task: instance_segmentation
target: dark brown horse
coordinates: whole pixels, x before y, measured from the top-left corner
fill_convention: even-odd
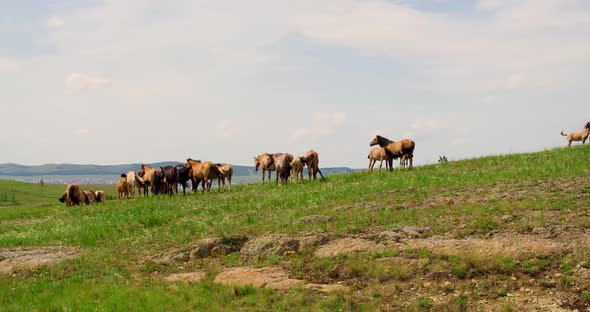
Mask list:
[[[177,183],[181,184],[183,188],[183,195],[186,195],[185,190],[187,186],[187,182],[188,182],[190,178],[189,175],[189,169],[184,165],[179,164],[175,166],[177,178],[176,179]]]
[[[384,148],[386,152],[391,159],[389,161],[390,166],[390,170],[392,170],[393,160],[400,158],[409,160],[409,169],[413,168],[413,154],[415,146],[415,142],[411,140],[407,139],[403,139],[399,141],[395,142],[388,139],[379,135],[375,135],[377,136],[370,142],[370,146],[378,145]]]
[[[171,166],[167,166],[165,167],[160,167],[162,174],[163,172],[166,188],[165,190],[161,190],[162,193],[166,192],[169,196],[174,194],[174,192],[178,193],[177,182],[177,175],[176,168]]]

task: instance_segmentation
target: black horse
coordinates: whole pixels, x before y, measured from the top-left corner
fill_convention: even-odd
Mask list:
[[[164,192],[168,193],[168,195],[173,195],[176,190],[176,194],[177,192],[177,172],[176,167],[168,166],[164,167],[160,167],[166,182],[166,190],[162,190],[162,194]]]
[[[183,188],[183,195],[187,195],[185,193],[186,186],[187,188],[187,183],[190,179],[189,174],[189,170],[185,165],[181,164],[175,166],[176,172],[176,182],[181,184]]]

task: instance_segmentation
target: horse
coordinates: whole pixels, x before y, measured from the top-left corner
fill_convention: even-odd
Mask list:
[[[98,190],[96,191],[95,192],[96,202],[98,203],[102,203],[106,201],[106,195],[104,191],[102,190]]]
[[[294,183],[299,182],[303,183],[304,181],[303,174],[303,170],[306,164],[306,159],[303,155],[303,157],[294,157],[294,158],[291,162],[291,174],[292,182]]]
[[[184,165],[180,164],[175,166],[176,174],[176,181],[182,185],[183,189],[183,195],[186,195],[185,190],[187,186],[187,182],[189,181],[189,169]],[[178,187],[175,188],[178,189]]]
[[[233,174],[233,166],[230,164],[222,165],[218,163],[216,166],[219,172],[218,181],[218,188],[220,188],[220,182],[224,183],[223,184],[223,189],[225,189],[225,182],[227,178],[229,186],[229,191],[231,191],[231,182]]]
[[[319,168],[319,157],[318,153],[313,150],[311,150],[306,153],[306,162],[308,169],[308,173],[310,181],[311,180],[313,176],[314,181],[317,177],[318,172],[319,173],[321,177],[322,180],[325,180],[325,178],[321,172]]]
[[[368,156],[369,162],[369,166],[368,170],[370,174],[373,170],[373,168],[376,163],[376,161],[380,161],[379,172],[381,171],[383,162],[385,159],[386,165],[386,170],[389,170],[389,164],[390,156],[386,153],[385,148],[379,147],[375,147],[370,150]]]
[[[375,135],[377,136],[370,142],[370,146],[379,145],[380,147],[384,147],[386,152],[391,158],[389,161],[390,170],[393,170],[393,159],[396,159],[406,157],[409,161],[409,169],[413,168],[413,153],[415,146],[415,142],[411,140],[407,139],[403,139],[397,142],[388,139],[379,135]]]
[[[127,175],[123,173],[121,176],[120,180],[118,181],[116,186],[117,196],[118,200],[128,196],[129,190],[128,191],[129,185],[127,182]]]
[[[85,193],[80,188],[78,184],[68,184],[62,196],[58,200],[61,202],[66,204],[66,206],[76,206],[82,203],[89,204],[89,200]]]
[[[205,190],[210,191],[211,184],[207,181],[217,178],[219,174],[217,167],[212,163],[208,161],[202,162],[199,160],[193,160],[190,158],[187,159],[186,167],[191,171],[192,177],[193,191],[196,192],[198,188],[198,184],[202,182],[203,192],[204,194]]]
[[[257,172],[259,167],[260,167],[262,171],[262,181],[264,185],[265,173],[267,170],[268,172],[268,177],[269,183],[271,180],[271,173],[272,171],[276,171],[276,167],[273,161],[272,155],[268,153],[264,153],[254,157],[255,172],[256,170]]]
[[[561,135],[567,137],[568,145],[570,148],[572,141],[582,141],[582,144],[586,144],[585,143],[588,138],[590,134],[590,122],[588,122],[583,130],[577,131],[575,132],[565,133],[561,130]]]
[[[287,184],[291,169],[291,163],[293,159],[292,155],[288,153],[276,153],[271,155],[277,172],[276,181],[278,185],[280,177],[281,183]]]
[[[97,202],[95,191],[91,191],[93,190],[89,191],[82,191],[85,193],[86,197],[88,200],[88,204],[92,204]]]
[[[135,193],[135,188],[137,187],[138,192],[138,196],[141,197],[141,190],[143,187],[144,191],[144,196],[147,196],[147,183],[134,171],[129,171],[126,175],[128,188],[127,186],[128,193],[128,197],[133,198]]]
[[[153,195],[158,194],[161,187],[161,183],[163,176],[159,169],[150,166],[146,164],[142,164],[140,169],[139,176],[144,179],[145,183],[151,187],[152,193]],[[148,196],[147,187],[145,190],[145,195]]]
[[[164,177],[163,181],[165,181],[166,185],[167,186],[165,191],[170,195],[174,195],[174,192],[178,193],[177,182],[177,175],[176,168],[171,166],[168,166],[164,167],[160,167],[162,173],[163,173]]]

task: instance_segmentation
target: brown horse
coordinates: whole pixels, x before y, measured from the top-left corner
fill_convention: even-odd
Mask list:
[[[392,160],[395,159],[402,158],[406,157],[409,161],[409,169],[413,168],[413,154],[415,146],[415,142],[411,140],[407,139],[403,139],[397,142],[393,141],[379,135],[375,135],[377,136],[370,142],[370,146],[379,145],[380,147],[384,147],[386,152],[391,158],[389,161],[391,171],[393,168],[393,164]]]
[[[383,161],[385,160],[386,164],[386,170],[389,170],[389,162],[391,158],[387,153],[383,147],[375,147],[370,150],[368,156],[369,162],[369,166],[368,170],[370,174],[373,170],[373,168],[376,163],[376,161],[380,161],[379,172],[381,171]]]
[[[262,182],[264,183],[265,176],[265,172],[268,171],[268,177],[269,183],[271,180],[271,172],[277,170],[272,157],[270,153],[264,153],[254,157],[255,172],[256,171],[258,171],[259,166],[262,170]]]
[[[313,176],[314,181],[317,177],[318,172],[323,180],[324,179],[325,179],[319,168],[319,157],[318,153],[313,150],[311,150],[306,153],[305,159],[306,157],[306,162],[308,169],[308,173],[310,181],[311,180]]]
[[[93,204],[97,202],[95,191],[91,190],[92,191],[83,191],[85,194],[88,200],[88,204]]]
[[[106,201],[106,195],[104,191],[102,190],[97,190],[95,193],[96,198],[96,202],[98,203],[102,203]]]
[[[63,203],[65,202],[66,206],[75,206],[85,202],[86,205],[90,204],[89,200],[84,191],[79,188],[78,184],[68,184],[62,196],[58,200]]]
[[[223,189],[225,189],[225,182],[227,178],[229,186],[228,190],[231,191],[231,182],[233,174],[233,168],[231,164],[222,165],[220,164],[216,164],[217,168],[219,172],[218,181],[218,187],[220,188],[221,183],[223,183]]]
[[[576,132],[564,133],[562,130],[561,135],[563,136],[567,136],[568,146],[570,148],[572,141],[582,141],[582,144],[586,144],[585,143],[588,138],[590,134],[590,122],[589,122],[584,126],[586,127],[582,130]]]
[[[189,168],[190,174],[192,177],[193,191],[196,192],[198,188],[199,183],[202,183],[203,192],[204,194],[205,190],[210,191],[211,184],[207,182],[216,178],[220,175],[216,165],[209,161],[203,162],[199,160],[194,160],[188,157],[186,167]]]
[[[286,153],[277,153],[270,155],[272,156],[272,160],[275,166],[277,173],[276,180],[277,185],[280,177],[281,183],[287,184],[291,169],[291,163],[293,159],[293,155]]]

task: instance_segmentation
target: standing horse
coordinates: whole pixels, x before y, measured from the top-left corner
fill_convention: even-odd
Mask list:
[[[224,191],[225,189],[226,178],[228,181],[229,187],[229,191],[231,191],[231,182],[233,174],[233,166],[230,164],[223,165],[219,164],[216,164],[217,168],[219,172],[218,181],[218,187],[220,191],[221,189],[221,183],[223,183],[223,187]]]
[[[403,158],[402,159],[403,162],[405,157],[409,162],[409,169],[413,168],[413,153],[415,146],[415,142],[411,140],[407,139],[403,139],[397,142],[388,139],[379,135],[375,135],[377,136],[370,142],[370,146],[378,145],[384,148],[387,153],[391,158],[389,161],[390,166],[390,170],[393,170],[393,159]]]
[[[178,181],[176,182],[181,184],[183,188],[183,195],[186,195],[185,190],[187,186],[187,182],[188,182],[190,178],[189,175],[189,169],[184,165],[179,164],[175,166],[177,176],[176,180]]]
[[[207,181],[217,178],[219,174],[219,172],[216,165],[209,161],[203,162],[199,160],[193,160],[190,158],[187,159],[186,167],[190,170],[192,177],[193,191],[196,192],[198,188],[198,184],[202,182],[203,194],[205,190],[210,191],[211,184]]]
[[[162,190],[164,193],[164,191],[168,194],[173,196],[174,192],[178,193],[177,180],[177,175],[176,168],[171,166],[167,166],[165,167],[160,167],[161,170],[164,176],[164,180],[166,183],[166,190]]]
[[[153,196],[158,193],[161,186],[161,182],[162,174],[160,173],[160,169],[154,168],[146,164],[142,164],[139,176],[144,180],[147,185],[151,186]],[[147,191],[146,194],[147,197]]]
[[[267,170],[268,172],[268,177],[269,183],[271,180],[271,173],[272,171],[276,171],[276,167],[274,163],[273,158],[270,153],[264,153],[254,157],[255,172],[256,171],[258,171],[259,166],[262,170],[262,181],[264,185],[265,173]]]
[[[386,164],[386,170],[389,170],[389,162],[391,158],[387,153],[384,148],[380,147],[376,147],[371,149],[368,155],[369,162],[369,166],[368,170],[370,174],[373,170],[373,168],[376,163],[376,161],[380,161],[379,172],[381,171],[383,161],[385,160]]]
[[[294,157],[288,153],[276,153],[271,155],[277,172],[276,182],[278,185],[280,177],[281,183],[287,184],[291,169],[291,163]]]
[[[313,150],[311,150],[306,153],[305,159],[306,157],[306,162],[308,169],[308,173],[310,181],[311,180],[313,176],[314,181],[317,177],[318,172],[323,180],[325,179],[319,168],[319,157],[318,153]]]

